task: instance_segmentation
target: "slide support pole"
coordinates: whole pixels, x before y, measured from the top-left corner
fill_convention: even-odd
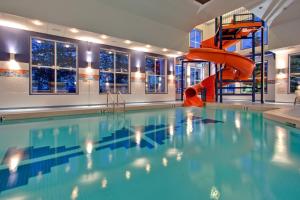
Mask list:
[[[255,100],[256,81],[255,72],[256,64],[255,64],[254,68],[252,76],[252,101],[254,103],[256,99]],[[252,59],[254,63],[255,63],[255,33],[252,33]]]
[[[261,94],[261,104],[265,103],[264,102],[264,67],[265,69],[264,60],[264,21],[263,23],[263,27],[261,29],[261,67],[260,71],[261,75],[261,86],[260,90]]]

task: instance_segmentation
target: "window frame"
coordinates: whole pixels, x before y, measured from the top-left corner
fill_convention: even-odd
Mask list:
[[[148,85],[147,79],[149,74],[148,73],[146,70],[146,61],[145,64],[144,68],[145,70],[145,83],[144,81],[145,87],[145,94],[168,94],[168,75],[167,66],[168,62],[166,58],[162,56],[158,56],[158,58],[157,56],[145,55],[145,62],[147,57],[154,58],[155,61],[157,60],[155,59],[164,59],[165,67],[164,65],[164,70],[165,74],[163,75],[151,74],[149,75],[158,76],[164,76],[165,78],[165,92],[160,92],[158,93],[157,91],[153,92],[149,92],[147,89],[147,83]],[[153,63],[155,63],[154,70],[155,73],[156,71],[156,62]]]
[[[203,31],[201,29],[197,28],[193,28],[191,32],[189,32],[189,48],[200,48],[201,46],[201,44],[203,40]],[[194,30],[199,31],[200,35],[200,41],[198,42],[199,41],[193,40],[193,42],[191,42],[191,34]],[[199,47],[192,47],[191,44],[194,43],[194,44],[198,44],[199,43]]]
[[[29,95],[78,95],[79,93],[79,76],[78,57],[78,43],[73,42],[56,40],[52,39],[45,38],[37,36],[30,36],[29,41],[30,39],[30,53],[29,72]],[[54,66],[44,66],[40,67],[32,64],[32,40],[35,39],[41,40],[54,42]],[[55,86],[54,93],[46,93],[33,92],[32,89],[32,69],[33,67],[40,68],[54,69],[54,82]],[[75,46],[76,48],[76,65],[75,69],[62,67],[57,66],[57,43],[71,44]],[[57,90],[57,70],[59,70],[60,69],[65,69],[76,72],[76,92],[74,93],[58,93]]]
[[[291,56],[299,55],[300,57],[300,52],[296,52],[298,53],[293,53],[288,55],[288,85],[287,83],[288,87],[287,90],[288,92],[286,93],[291,94],[295,94],[295,92],[291,92],[291,82],[290,84],[291,78],[291,68],[290,70],[291,66]]]
[[[97,56],[98,56],[99,60],[99,64],[97,67],[99,77],[98,82],[98,91],[99,95],[107,95],[107,92],[109,91],[103,92],[101,94],[100,89],[100,82],[99,84],[100,78],[100,73],[113,73],[114,81],[114,92],[110,93],[113,94],[117,94],[116,85],[116,74],[127,74],[123,72],[116,72],[116,54],[117,52],[125,54],[129,55],[128,56],[128,93],[122,93],[122,95],[132,94],[131,93],[131,56],[130,52],[122,51],[113,49],[105,48],[99,48]],[[114,57],[113,66],[113,70],[114,71],[110,72],[101,71],[100,66],[101,59],[100,58],[100,51],[102,50],[106,51],[110,52],[109,51],[113,52],[113,59]]]

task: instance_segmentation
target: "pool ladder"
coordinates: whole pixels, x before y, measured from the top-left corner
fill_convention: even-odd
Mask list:
[[[117,98],[116,102],[111,92],[109,90],[107,93],[107,100],[106,107],[109,108],[109,106],[112,106],[113,113],[114,112],[116,111],[116,106],[119,107],[119,105],[123,105],[123,112],[125,112],[126,108],[126,102],[122,95],[123,94],[119,91],[117,94]]]
[[[126,108],[126,102],[121,92],[119,91],[118,90],[117,97],[117,105],[118,107],[121,103],[122,106],[123,103],[123,112],[125,112]],[[120,101],[121,99],[121,102]]]

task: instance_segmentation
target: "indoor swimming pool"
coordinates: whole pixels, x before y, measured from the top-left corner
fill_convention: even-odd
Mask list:
[[[141,199],[145,200],[162,199],[186,199],[190,200],[209,199],[249,200],[264,199],[300,199],[300,130],[264,119],[261,113],[232,110],[189,108],[176,108],[146,111],[135,111],[124,113],[66,117],[10,122],[6,122],[0,125],[0,199],[17,200],[29,200],[102,199],[116,200],[125,199]]]

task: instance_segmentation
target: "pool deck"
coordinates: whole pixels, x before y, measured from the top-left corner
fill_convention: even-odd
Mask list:
[[[255,111],[262,112],[264,117],[268,119],[282,123],[293,127],[300,128],[300,105],[293,106],[292,104],[276,103],[264,103],[266,104],[244,102],[236,103],[230,102],[226,102],[221,104],[219,103],[208,103],[206,104],[207,108],[211,108],[216,109],[216,108],[231,109],[235,109],[249,111]]]
[[[114,109],[111,105],[108,107],[105,105],[93,105],[91,106],[77,106],[55,107],[33,108],[12,109],[0,110],[0,118],[4,120],[16,120],[25,119],[40,118],[71,115],[90,114],[110,112],[124,112],[124,106],[122,105],[116,106]],[[263,116],[268,119],[283,123],[295,127],[300,128],[300,105],[295,106],[295,107],[291,104],[265,103],[266,104],[243,102],[226,102],[224,103],[207,103],[206,106],[209,109],[215,109],[219,108],[224,109],[234,109],[248,111],[252,111],[263,112]],[[136,110],[154,109],[158,109],[179,107],[183,106],[181,101],[173,101],[171,102],[164,102],[142,103],[130,103],[125,105],[125,111]]]

